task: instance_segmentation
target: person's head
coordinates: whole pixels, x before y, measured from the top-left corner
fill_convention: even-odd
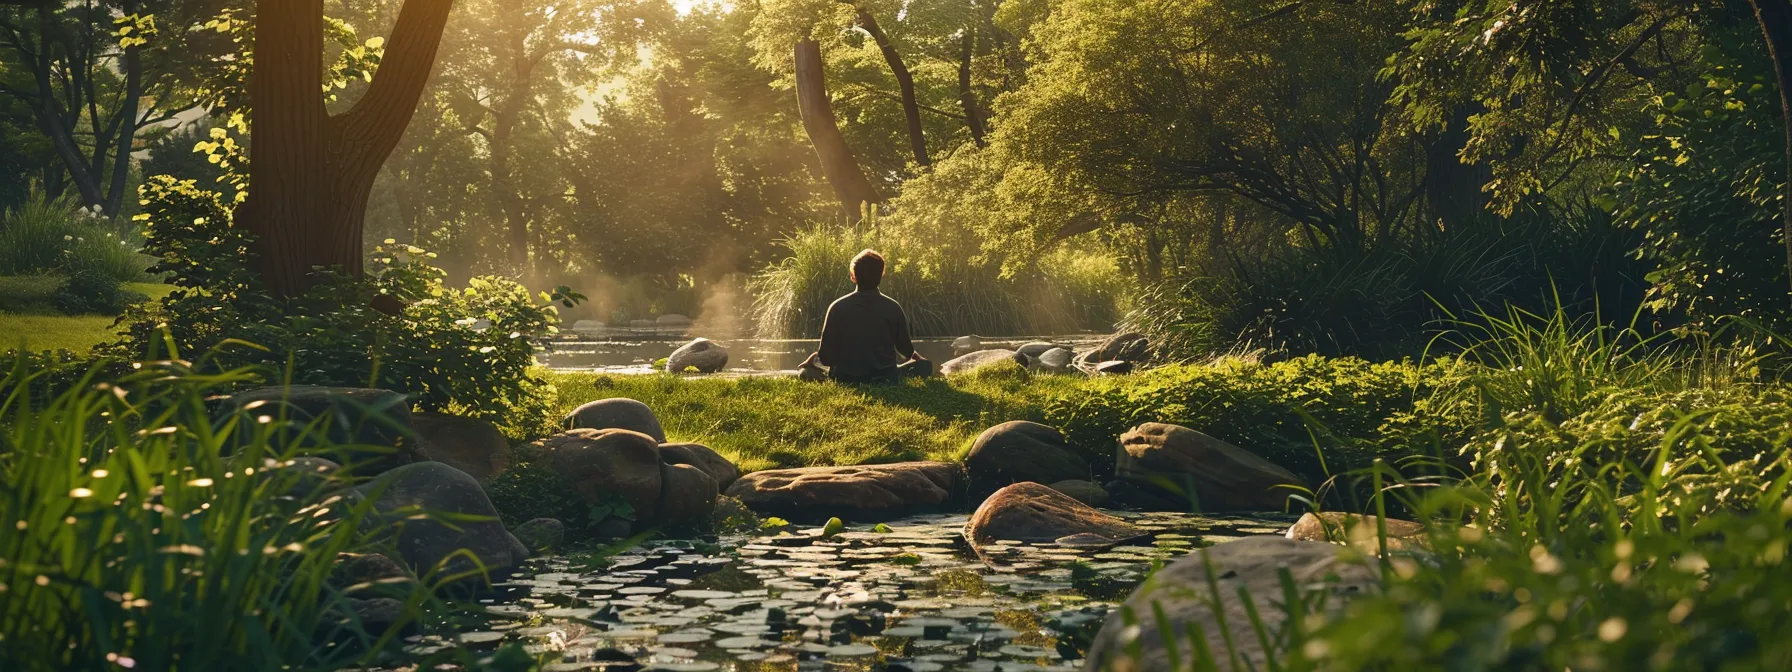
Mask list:
[[[880,283],[885,269],[885,259],[880,253],[871,249],[864,249],[852,259],[850,267],[850,277],[855,284],[864,289],[876,289]]]

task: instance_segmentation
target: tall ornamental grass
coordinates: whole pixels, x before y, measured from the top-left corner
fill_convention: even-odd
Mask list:
[[[341,592],[327,581],[339,552],[353,550],[366,539],[359,523],[372,503],[323,494],[293,462],[301,453],[276,447],[269,437],[283,423],[250,410],[217,415],[206,397],[246,381],[244,373],[201,375],[185,361],[144,362],[117,379],[102,379],[96,366],[60,393],[46,392],[44,375],[19,358],[0,379],[0,555],[0,670],[202,670],[334,668],[360,659],[388,643],[360,629]],[[406,604],[413,614],[419,598],[415,592]],[[296,429],[302,435],[319,431],[310,426]]]
[[[903,304],[914,336],[1059,334],[1111,330],[1130,288],[1113,261],[1097,253],[1063,250],[1046,255],[1028,268],[1005,278],[1000,263],[978,261],[976,249],[944,249],[896,230],[871,227],[861,230],[825,225],[799,231],[782,242],[789,255],[760,272],[749,284],[758,332],[762,337],[795,338],[817,336],[829,303],[854,289],[848,277],[848,263],[861,249],[877,249],[889,262],[880,290]]]
[[[0,275],[70,274],[84,270],[98,271],[124,282],[143,280],[153,260],[139,252],[143,242],[141,235],[132,227],[122,227],[88,215],[67,201],[50,199],[35,193],[23,203],[0,214]]]

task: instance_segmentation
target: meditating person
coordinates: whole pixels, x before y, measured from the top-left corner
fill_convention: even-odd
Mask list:
[[[821,367],[826,367],[828,377],[836,381],[851,383],[893,382],[902,377],[932,375],[932,363],[916,353],[911,342],[906,317],[900,305],[877,290],[886,266],[885,259],[874,250],[867,249],[852,258],[849,276],[858,289],[832,302],[825,316],[818,351],[804,361],[805,377],[814,377]]]

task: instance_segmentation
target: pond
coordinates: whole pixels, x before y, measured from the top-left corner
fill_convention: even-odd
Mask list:
[[[670,354],[692,338],[676,333],[609,329],[589,336],[568,336],[550,342],[548,350],[537,356],[544,365],[554,370],[628,374],[652,373],[651,363]],[[734,375],[750,375],[793,370],[816,349],[818,341],[811,339],[742,339],[715,340],[730,351],[727,372]],[[1002,348],[1013,349],[1030,342],[1051,342],[1081,350],[1097,345],[1104,336],[1085,334],[1041,336],[982,337],[982,349]],[[938,364],[956,357],[951,338],[914,339],[917,352]]]
[[[1201,547],[1250,535],[1279,533],[1294,519],[1273,514],[1218,518],[1187,514],[1111,512],[1150,532],[1148,539],[1100,549],[1043,544],[998,542],[987,566],[970,551],[962,535],[966,514],[918,516],[889,523],[886,531],[862,525],[828,538],[818,528],[770,536],[733,535],[707,542],[671,540],[644,544],[591,566],[576,556],[534,560],[522,575],[498,586],[504,594],[485,600],[496,620],[454,635],[412,636],[407,650],[422,655],[457,646],[481,652],[515,641],[555,661],[544,670],[792,671],[821,670],[905,670],[911,672],[1080,671],[1087,647],[1111,608],[1143,580],[1154,565]]]

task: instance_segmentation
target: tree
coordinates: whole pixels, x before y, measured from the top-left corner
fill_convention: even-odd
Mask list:
[[[852,6],[857,25],[871,37],[885,60],[897,82],[912,153],[917,164],[923,167],[931,166],[917,98],[914,77],[892,39],[882,28],[873,14],[865,5],[847,0],[837,0]]]
[[[1488,3],[1435,2],[1415,4],[1418,22],[1413,45],[1395,61],[1394,70],[1402,77],[1401,99],[1421,123],[1440,126],[1444,109],[1469,101],[1485,109],[1474,117],[1464,159],[1489,161],[1494,171],[1494,204],[1507,209],[1527,196],[1545,193],[1569,180],[1581,166],[1609,158],[1628,141],[1619,128],[1647,125],[1633,117],[1657,91],[1676,91],[1697,78],[1703,62],[1697,51],[1709,28],[1734,21],[1729,4],[1718,0],[1672,0],[1664,3],[1633,0],[1502,0]],[[1784,150],[1782,175],[1792,175],[1792,5],[1784,0],[1748,0],[1752,20],[1763,39],[1779,91]],[[1782,178],[1779,239],[1784,250],[1785,282],[1792,283],[1792,179]]]
[[[262,4],[255,17],[254,64],[248,91],[251,109],[250,192],[235,217],[256,239],[257,267],[269,290],[279,297],[297,296],[315,282],[314,268],[334,268],[358,277],[363,273],[362,232],[369,194],[379,170],[402,137],[429,76],[453,0],[406,0],[377,71],[363,96],[345,112],[331,116],[325,108],[323,55],[325,38],[324,0],[292,0]]]
[[[1010,97],[990,147],[1019,191],[1021,181],[1070,182],[1134,204],[1134,211],[1119,214],[1148,220],[1179,195],[1235,195],[1274,215],[1259,221],[1300,237],[1302,246],[1351,254],[1416,231],[1425,188],[1420,139],[1394,123],[1389,84],[1379,74],[1388,56],[1400,48],[1404,15],[1384,4],[1295,3],[1267,2],[1071,0],[1056,5],[1049,19],[1032,28],[1037,58],[1024,85]],[[1027,226],[1057,230],[1078,213],[1067,211]]]
[[[824,174],[833,187],[844,214],[849,221],[858,222],[869,206],[881,202],[882,198],[865,176],[838,128],[827,91],[819,43],[810,38],[796,42],[794,53],[796,90],[803,123],[818,156]]]
[[[73,187],[84,206],[115,214],[124,207],[136,141],[141,131],[163,124],[184,106],[182,93],[167,72],[185,55],[183,36],[187,25],[179,20],[186,3],[169,8],[162,28],[141,0],[85,0],[73,3],[31,3],[29,8],[0,10],[0,47],[11,53],[0,55],[0,91],[30,108],[36,129],[49,143],[60,165],[45,184],[52,198],[61,194],[65,184]],[[21,77],[8,77],[6,63],[16,67]],[[144,101],[152,101],[154,107],[145,110]]]

